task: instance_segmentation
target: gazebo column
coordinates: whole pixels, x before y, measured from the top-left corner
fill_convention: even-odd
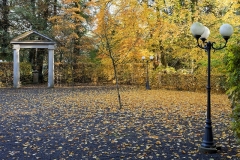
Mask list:
[[[54,87],[54,49],[55,49],[54,45],[49,45],[48,50],[48,86],[49,88]]]
[[[20,76],[19,61],[19,55],[20,45],[13,45],[14,54],[13,55],[14,64],[13,65],[13,87],[15,88],[19,88],[20,86]]]

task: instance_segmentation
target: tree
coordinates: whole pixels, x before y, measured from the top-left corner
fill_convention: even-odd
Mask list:
[[[60,53],[60,57],[58,57],[60,61],[61,62],[65,57],[64,61],[70,61],[72,52],[68,50],[73,47],[73,53],[74,55],[79,56],[84,53],[87,53],[89,49],[89,36],[85,36],[88,32],[89,24],[91,24],[91,16],[90,9],[94,4],[94,3],[90,1],[88,2],[84,0],[78,1],[80,0],[76,0],[70,1],[66,0],[62,1],[61,7],[57,14],[58,15],[51,16],[49,19],[52,25],[52,31],[54,36],[57,41],[58,45],[58,52]],[[74,61],[76,62],[76,58]]]
[[[227,94],[231,102],[232,112],[232,121],[231,126],[238,143],[240,143],[240,129],[239,131],[240,125],[240,87],[239,83],[240,69],[239,71],[240,65],[240,59],[239,50],[240,52],[239,42],[240,42],[238,30],[239,25],[235,23],[238,22],[240,17],[240,2],[238,1],[234,3],[233,2],[230,8],[226,11],[226,13],[223,18],[224,21],[228,21],[231,25],[232,23],[235,30],[233,35],[229,41],[228,46],[228,51],[224,55],[225,72],[224,72],[227,77],[226,84]]]
[[[142,37],[144,37],[144,28],[142,27],[143,23],[139,22],[142,19],[138,16],[142,14],[142,8],[140,4],[134,0],[122,0],[124,1],[113,0],[109,1],[105,0],[98,3],[99,11],[96,17],[97,28],[93,32],[97,40],[97,46],[99,51],[99,55],[102,59],[102,63],[110,62],[112,65],[114,74],[114,78],[116,83],[116,87],[118,95],[119,107],[121,110],[122,105],[119,87],[118,71],[117,66],[125,61],[132,59],[140,59],[139,49],[143,41]]]
[[[226,74],[227,76],[227,93],[231,102],[232,112],[232,128],[234,132],[234,134],[240,144],[240,129],[239,131],[240,123],[240,85],[239,80],[240,72],[239,70],[240,66],[239,64],[240,58],[239,54],[240,48],[238,45],[233,45],[229,50],[229,51],[225,56],[225,63],[227,70]]]
[[[2,2],[0,4],[0,59],[4,59],[8,57],[9,55],[9,46],[10,38],[9,31],[8,33],[11,24],[10,23],[9,17],[10,7],[8,0],[2,0]]]

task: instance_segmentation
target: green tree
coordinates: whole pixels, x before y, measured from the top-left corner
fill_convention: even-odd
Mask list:
[[[10,59],[7,57],[11,56],[8,54],[10,53],[9,48],[10,37],[9,32],[8,33],[11,23],[9,19],[10,7],[10,5],[8,0],[2,0],[2,2],[0,4],[0,59]]]
[[[239,41],[240,43],[238,24],[235,22],[238,22],[240,17],[239,15],[240,9],[240,2],[238,1],[234,1],[234,3],[232,3],[231,7],[226,13],[224,17],[224,20],[229,21],[229,23],[233,24],[234,29],[234,33],[229,42],[228,52],[226,53],[224,58],[225,68],[227,79],[226,83],[227,95],[228,95],[231,102],[232,108],[232,129],[236,138],[237,138],[238,143],[240,143],[240,84],[240,78],[239,80],[240,74],[240,56],[239,51],[240,53]]]
[[[240,82],[239,78],[240,76],[240,54],[239,56],[240,47],[237,45],[232,45],[225,57],[225,62],[227,69],[227,94],[228,94],[231,101],[233,111],[232,114],[232,119],[233,117],[232,124],[232,128],[236,137],[240,143],[240,129],[239,131],[240,125]]]

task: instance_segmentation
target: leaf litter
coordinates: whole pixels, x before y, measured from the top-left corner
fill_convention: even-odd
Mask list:
[[[108,87],[80,87],[76,88],[60,88],[48,89],[44,88],[0,89],[0,157],[3,159],[239,159],[239,147],[235,142],[233,135],[230,129],[230,117],[231,111],[230,104],[226,95],[216,94],[212,94],[211,100],[212,112],[212,120],[214,139],[216,143],[222,146],[222,150],[215,154],[203,154],[198,152],[198,148],[201,143],[204,132],[206,113],[206,94],[202,93],[162,90],[145,90],[134,88],[122,88],[121,93],[122,101],[124,105],[122,110],[118,110],[118,102],[115,89]]]

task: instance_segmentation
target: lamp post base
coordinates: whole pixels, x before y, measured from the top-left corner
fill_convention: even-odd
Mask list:
[[[199,146],[199,152],[203,153],[207,153],[210,154],[217,153],[218,150],[221,150],[221,146],[215,146],[211,148],[207,148],[202,146]]]

